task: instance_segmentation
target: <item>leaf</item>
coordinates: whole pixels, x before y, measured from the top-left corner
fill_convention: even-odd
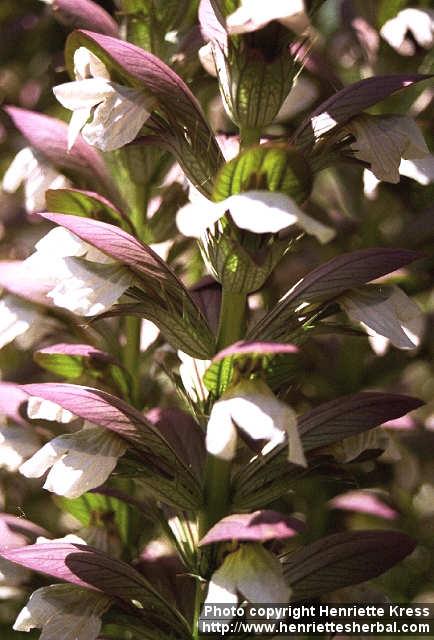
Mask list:
[[[95,176],[110,190],[109,178],[101,156],[98,151],[89,145],[79,136],[72,149],[68,152],[68,125],[61,120],[42,114],[12,106],[7,106],[3,108],[10,117],[17,128],[32,148],[41,153],[56,167],[63,167],[79,173],[85,177],[95,182]]]
[[[371,579],[383,573],[399,562],[414,550],[416,543],[406,535],[397,531],[376,531],[370,530],[339,533],[322,538],[294,553],[283,561],[284,573],[292,588],[292,601],[305,600]]]
[[[123,82],[143,91],[157,100],[159,108],[167,121],[161,124],[160,136],[162,141],[176,156],[182,167],[193,179],[199,189],[207,195],[211,192],[213,178],[219,167],[223,162],[223,157],[215,138],[205,119],[199,103],[193,94],[181,78],[156,56],[130,43],[118,39],[88,31],[76,31],[70,35],[66,43],[65,56],[71,77],[73,77],[73,54],[78,47],[83,46],[89,49],[100,58],[110,71],[113,80],[119,79]],[[189,153],[189,162],[185,159],[185,153]],[[188,165],[193,161],[195,167]]]
[[[301,440],[305,453],[372,429],[390,420],[400,417],[424,404],[419,400],[409,396],[371,392],[363,392],[357,394],[341,397],[316,407],[299,418],[298,425]],[[302,476],[306,472],[288,462],[286,445],[279,445],[263,456],[259,456],[238,472],[233,479],[233,506],[237,509],[256,508],[268,504],[285,494],[294,480]],[[308,458],[309,471],[314,469],[314,460]]]
[[[49,533],[45,529],[22,517],[18,517],[8,513],[0,513],[0,536],[1,546],[7,548],[12,548],[24,546],[34,541],[39,536],[49,537]]]
[[[294,135],[294,139],[299,146],[305,146],[312,143],[315,139],[320,136],[322,131],[326,132],[333,127],[332,120],[338,125],[345,124],[354,116],[388,97],[392,94],[415,83],[428,79],[433,76],[421,74],[399,74],[395,75],[376,76],[359,81],[340,90],[318,106],[302,123]],[[316,125],[314,133],[311,120],[324,116],[324,127]]]
[[[198,479],[200,479],[205,462],[206,454],[204,434],[200,427],[195,421],[192,416],[178,408],[164,408],[156,407],[146,412],[146,418],[165,438],[168,441],[187,467],[193,471]]]
[[[236,367],[243,369],[247,368],[250,372],[255,368],[266,373],[270,364],[273,360],[275,355],[280,354],[287,354],[293,356],[298,352],[298,348],[292,345],[262,342],[244,342],[240,341],[217,353],[205,373],[203,379],[205,386],[216,396],[220,396],[230,384]]]
[[[97,32],[116,37],[118,34],[118,25],[108,12],[104,10],[101,6],[92,0],[53,0],[52,5],[53,14],[61,23],[71,28],[87,28]]]
[[[94,192],[75,189],[50,189],[46,191],[46,207],[50,212],[70,214],[108,222],[114,221],[122,227],[127,228],[133,232],[134,230],[128,218],[124,212],[120,210],[106,198]]]
[[[168,336],[175,339],[175,346],[198,358],[207,359],[214,351],[214,338],[203,315],[182,283],[161,258],[149,247],[119,228],[109,224],[85,218],[63,214],[41,213],[41,216],[66,228],[82,239],[128,267],[139,280],[144,293],[136,289],[141,306],[135,310],[126,305],[116,308],[126,315],[138,313],[154,322],[163,330],[172,328]]]
[[[33,355],[35,362],[46,370],[69,379],[77,379],[87,373],[91,377],[102,380],[110,386],[114,386],[124,397],[128,398],[130,381],[128,374],[112,356],[90,345],[84,344],[77,344],[59,343],[36,351]]]
[[[202,498],[200,487],[196,479],[171,446],[157,429],[137,410],[119,398],[99,389],[64,383],[42,383],[25,385],[20,388],[30,396],[36,396],[53,402],[70,411],[76,416],[114,432],[129,443],[139,456],[140,468],[140,480],[164,501],[179,507],[188,509],[197,508]]]
[[[313,178],[310,167],[301,153],[284,144],[270,143],[246,149],[222,167],[217,175],[214,187],[213,197],[216,202],[221,201],[233,195],[252,190],[264,190],[281,192],[291,197],[298,203],[305,201],[311,192]]]
[[[379,498],[374,492],[370,492],[358,490],[354,490],[336,496],[328,502],[329,508],[366,514],[389,520],[397,519],[398,513]]]
[[[304,414],[299,420],[299,429],[305,451],[325,446],[360,433],[402,416],[424,404],[419,399],[404,395],[374,392],[363,392],[341,397],[321,405]]]
[[[252,328],[247,337],[254,340],[283,340],[288,331],[289,322],[294,320],[294,310],[302,303],[314,303],[332,299],[346,291],[387,274],[410,263],[421,256],[416,252],[403,249],[381,248],[370,248],[340,255],[319,266],[304,277],[285,294],[278,303],[256,326]]]
[[[136,610],[138,615],[145,614],[154,618],[155,622],[161,618],[173,625],[182,638],[188,638],[182,617],[171,607],[145,578],[132,567],[124,562],[113,558],[91,547],[85,545],[61,543],[45,543],[27,546],[19,549],[2,550],[0,555],[6,559],[27,568],[82,587],[99,590],[112,597],[130,605],[132,600],[139,601],[142,608]]]
[[[14,422],[23,425],[28,425],[28,420],[21,415],[21,409],[28,399],[27,395],[18,384],[11,382],[6,382],[0,381],[0,413],[14,421]]]
[[[270,510],[262,510],[247,514],[232,514],[222,519],[213,526],[199,542],[199,546],[202,546],[219,542],[235,540],[242,541],[260,541],[264,542],[269,540],[290,538],[303,531],[304,525],[301,521],[278,512]]]

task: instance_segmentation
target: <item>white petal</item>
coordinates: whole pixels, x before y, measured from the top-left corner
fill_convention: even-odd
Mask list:
[[[203,360],[194,358],[179,350],[178,355],[182,362],[180,366],[179,371],[184,388],[187,394],[194,402],[205,401],[210,394],[203,381],[203,377],[207,369],[211,365],[211,360]]]
[[[270,2],[258,2],[258,0],[242,0],[240,7],[226,19],[226,25],[229,33],[234,34],[246,33],[260,29],[273,20],[280,20],[289,27],[293,28],[297,25],[302,30],[308,26],[309,22],[305,13],[305,9],[303,0],[293,0],[289,3],[288,0],[274,0]]]
[[[101,627],[101,617],[110,605],[110,599],[102,593],[81,588],[74,585],[59,584],[41,588],[31,595],[29,600],[18,616],[13,628],[20,631],[29,631],[34,628],[43,628],[40,640],[94,640],[98,637]]]
[[[368,340],[371,347],[374,352],[377,356],[384,356],[388,349],[390,343],[389,339],[383,336],[376,334],[369,335],[370,331],[369,331],[368,327],[361,322],[360,324],[367,330],[368,334]]]
[[[86,492],[103,484],[117,465],[118,459],[126,452],[126,446],[123,440],[116,435],[102,428],[96,426],[92,428],[83,429],[76,433],[63,436],[55,440],[61,441],[60,446],[66,448],[66,454],[56,461],[47,477],[44,488],[57,494],[72,498],[76,498]]]
[[[401,11],[393,18],[384,23],[380,31],[381,36],[394,48],[403,55],[413,55],[414,51],[414,46],[406,36],[409,30],[418,44],[426,49],[430,49],[434,42],[434,11],[414,8],[408,8]]]
[[[296,417],[291,408],[271,395],[262,395],[258,393],[237,397],[227,401],[230,405],[230,413],[237,426],[242,429],[254,440],[267,439],[268,443],[262,452],[265,453],[284,441],[288,435],[289,451],[288,459],[295,464],[306,466],[306,461],[298,432]]]
[[[51,465],[52,468],[47,477],[44,488],[57,494],[72,498],[78,497],[91,489],[99,486],[105,482],[115,467],[119,458],[125,453],[126,447],[124,441],[115,434],[97,426],[88,425],[76,433],[63,435],[54,439],[45,445],[29,460],[21,466],[20,472],[27,477],[41,477]]]
[[[161,242],[148,245],[162,260],[166,261],[174,241],[172,239]]]
[[[208,422],[206,436],[206,448],[209,453],[223,460],[232,460],[236,454],[237,434],[226,404],[222,401],[218,401],[214,405]]]
[[[75,143],[82,130],[91,116],[92,110],[93,109],[85,107],[85,108],[74,110],[71,116],[68,128],[68,150],[71,150]]]
[[[402,158],[410,159],[421,158],[429,154],[428,148],[420,131],[412,118],[405,116],[373,116],[365,114],[356,117],[345,127],[357,140],[351,145],[355,157],[370,164],[370,169],[378,179],[393,183],[399,182],[399,169]]]
[[[430,155],[424,158],[410,160],[406,159],[402,159],[399,168],[399,174],[414,179],[420,184],[426,186],[434,182],[434,155]]]
[[[228,583],[224,576],[221,576],[218,569],[213,575],[209,584],[207,596],[204,604],[212,604],[221,603],[230,605],[238,603],[238,597],[235,588],[232,583]],[[228,616],[226,619],[230,619],[232,616]]]
[[[326,112],[320,114],[311,118],[311,125],[313,133],[315,138],[319,138],[339,124],[331,115]]]
[[[307,78],[302,77],[298,77],[281,107],[275,119],[278,123],[284,121],[291,119],[299,113],[306,110],[318,97],[319,94],[317,86],[312,81]]]
[[[204,69],[213,77],[217,77],[217,71],[214,57],[212,49],[212,43],[208,42],[207,44],[199,48],[198,53],[199,59]]]
[[[346,295],[341,299],[340,303],[350,318],[354,321],[363,323],[363,326],[367,327],[371,335],[378,334],[388,339],[396,347],[402,349],[413,349],[419,345],[424,328],[424,322],[422,314],[418,306],[398,287],[378,287],[374,285],[368,285]]]
[[[222,401],[226,406],[232,418],[240,429],[241,428],[248,436],[255,440],[265,439],[271,442],[276,446],[285,440],[286,432],[286,425],[285,421],[286,413],[286,406],[273,397],[263,396],[257,394],[247,395],[241,397],[237,397]]]
[[[106,67],[97,56],[85,47],[78,47],[74,53],[74,73],[77,80],[85,79],[91,77],[96,77],[110,79],[109,73]]]
[[[3,177],[2,187],[5,192],[12,193],[16,192],[20,185],[25,179],[31,169],[37,162],[35,154],[31,148],[25,147],[15,156],[12,162],[9,166]]]
[[[283,193],[265,191],[249,191],[234,195],[218,203],[213,203],[204,198],[196,202],[189,203],[180,209],[177,215],[177,227],[186,236],[200,237],[206,229],[212,226],[228,209],[237,227],[256,233],[275,233],[290,226],[297,224],[309,234],[314,235],[322,243],[326,243],[335,235],[335,231],[304,213],[292,199]]]
[[[398,50],[399,50],[402,45],[404,41],[407,30],[407,25],[405,21],[400,18],[399,15],[394,18],[389,20],[384,23],[380,31],[380,35],[387,41],[390,46]]]
[[[70,184],[69,181],[50,165],[44,162],[38,162],[28,174],[25,180],[25,201],[27,211],[31,213],[44,210],[46,207],[45,195],[47,190],[53,188],[53,184],[59,183],[61,187],[65,184]]]
[[[31,458],[21,465],[19,470],[21,474],[28,478],[37,478],[42,476],[57,460],[64,452],[58,442],[56,444],[56,439],[46,444],[34,454]]]
[[[240,556],[238,560],[239,565],[237,584],[237,588],[248,601],[259,603],[284,603],[288,602],[291,593],[283,575],[282,567],[277,557],[268,551],[260,544],[247,544],[242,546],[239,552]]]
[[[112,83],[102,78],[90,78],[92,79],[79,80],[58,85],[53,88],[53,92],[57,100],[66,108],[73,111],[85,109],[91,109],[115,93]]]
[[[290,197],[282,193],[263,191],[249,191],[229,197],[225,202],[236,225],[241,228],[257,233],[275,233],[296,223],[309,234],[314,236],[322,243],[328,242],[335,234],[334,230],[319,222],[304,213]]]
[[[125,268],[118,264],[100,264],[75,258],[64,258],[64,264],[68,273],[47,295],[55,305],[65,308],[80,315],[87,316],[97,315],[107,310],[116,302],[132,283],[133,279],[131,275]]]
[[[18,470],[23,461],[33,455],[40,445],[39,440],[35,433],[32,429],[22,426],[6,426],[0,426],[0,468],[6,468],[9,472],[14,472]]]
[[[145,352],[153,343],[159,337],[160,331],[158,327],[153,323],[149,320],[144,319],[141,323],[140,344],[140,351]]]
[[[381,181],[375,176],[373,172],[365,168],[363,171],[363,179],[364,193],[367,199],[371,200],[375,200],[378,194],[378,186]],[[402,166],[402,160],[401,163]]]
[[[40,419],[59,422],[63,424],[69,423],[76,418],[76,416],[56,403],[34,396],[29,398],[27,406],[27,414],[30,419]]]
[[[54,177],[50,183],[48,188],[53,190],[58,189],[63,189],[68,188],[72,186],[72,184],[64,175],[60,174],[59,174]]]
[[[92,121],[85,126],[82,132],[84,139],[91,145],[105,151],[110,151],[120,148],[135,139],[140,130],[150,115],[153,106],[149,100],[145,98],[141,92],[118,85],[112,84],[113,93],[104,100],[94,111]]]
[[[219,206],[215,203],[211,202],[204,198],[205,203],[202,205],[192,202],[188,203],[179,209],[176,218],[176,222],[179,232],[188,237],[193,237],[200,238],[206,229],[212,227],[225,212],[225,207]]]
[[[47,544],[62,543],[81,544],[86,545],[87,543],[80,537],[74,534],[68,534],[60,538],[53,539],[47,538],[43,536],[38,536],[36,540],[36,544]]]
[[[77,257],[84,256],[90,247],[90,245],[68,230],[59,226],[50,231],[36,243],[35,247],[38,252],[47,256],[47,258],[54,256],[57,257],[64,257],[73,256]]]
[[[237,593],[241,594],[245,600],[255,603],[270,603],[289,602],[290,590],[284,578],[282,568],[277,558],[258,543],[243,544],[235,551],[226,556],[221,566],[216,570],[212,576],[206,603],[236,603],[238,598],[234,599]]]
[[[0,301],[0,349],[11,342],[17,337],[27,332],[34,322],[41,318],[41,315],[29,304],[12,295],[5,295]]]

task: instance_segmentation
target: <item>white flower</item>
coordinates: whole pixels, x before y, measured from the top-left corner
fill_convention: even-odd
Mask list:
[[[266,26],[270,21],[277,20],[298,34],[302,33],[309,25],[309,20],[305,12],[304,0],[270,0],[266,1],[250,0],[242,0],[239,8],[233,13],[227,17],[226,24],[229,34],[236,34],[246,33],[260,29]]]
[[[27,414],[30,419],[40,419],[50,421],[54,421],[66,424],[76,419],[76,416],[56,403],[36,396],[31,396],[28,401],[27,406]]]
[[[56,544],[62,543],[79,544],[86,545],[87,543],[80,537],[75,534],[68,534],[60,538],[53,539],[47,538],[43,536],[38,536],[36,540],[36,544],[49,544],[58,543]]]
[[[416,50],[414,43],[411,38],[407,37],[409,31],[418,45],[426,49],[430,49],[434,42],[434,11],[430,10],[413,8],[408,8],[401,11],[393,18],[385,22],[380,31],[381,36],[387,41],[389,45],[395,49],[402,55],[410,56],[414,54]]]
[[[104,312],[112,306],[131,284],[131,275],[121,266],[117,264],[90,264],[90,262],[74,258],[65,258],[63,261],[67,274],[47,295],[55,305],[69,310],[77,314],[85,316],[93,316]]]
[[[236,451],[237,434],[236,427],[240,428],[249,437],[254,440],[268,440],[263,454],[288,439],[289,451],[288,459],[295,464],[306,466],[306,462],[297,427],[296,416],[290,407],[277,399],[266,384],[260,380],[243,380],[231,389],[225,392],[221,398],[214,404],[207,427],[206,440],[206,447],[208,452],[217,457],[227,460],[233,459]]]
[[[134,139],[150,115],[154,103],[140,91],[110,81],[109,72],[103,63],[90,51],[83,46],[75,50],[74,61],[75,81],[56,86],[53,91],[58,101],[65,107],[73,112],[69,126],[68,139],[68,147],[72,147],[80,132],[88,143],[104,151],[109,151],[120,148]]]
[[[185,353],[180,350],[177,353],[181,361],[179,371],[184,388],[187,394],[195,403],[206,400],[209,394],[209,392],[203,381],[203,376],[210,365],[211,361],[194,358]]]
[[[276,557],[261,545],[256,543],[241,544],[238,550],[226,556],[221,566],[212,575],[205,604],[216,603],[226,603],[234,604],[238,602],[238,594],[241,594],[243,600],[255,603],[285,603],[289,601],[291,591],[284,578],[281,565]]]
[[[426,186],[434,182],[434,155],[430,155],[420,159],[407,160],[403,159],[400,164],[399,171],[400,175],[416,180],[420,184]]]
[[[340,298],[339,303],[346,312],[352,321],[360,323],[372,337],[381,336],[391,342],[391,344],[400,349],[415,349],[420,343],[424,328],[424,319],[419,307],[397,286],[366,285],[354,290]]]
[[[19,614],[13,627],[17,631],[29,631],[34,628],[42,628],[41,640],[94,640],[98,637],[101,627],[101,618],[110,606],[111,600],[100,592],[67,584],[59,584],[41,588],[32,593],[28,602]]]
[[[323,112],[318,115],[311,117],[311,126],[313,134],[316,139],[320,138],[340,123],[332,117],[328,112]]]
[[[36,252],[24,261],[23,265],[34,278],[38,278],[52,287],[46,296],[52,299],[54,304],[84,316],[96,315],[109,309],[131,285],[133,278],[129,271],[124,267],[62,227],[57,227],[51,231],[36,244]]]
[[[291,119],[301,112],[306,110],[318,97],[319,93],[318,89],[314,82],[307,78],[302,76],[298,76],[295,81],[288,95],[284,101],[275,119],[278,122],[283,122]]]
[[[85,422],[83,428],[75,433],[58,436],[46,444],[20,467],[20,471],[24,476],[32,478],[41,477],[51,467],[44,484],[44,488],[57,494],[71,498],[77,498],[86,492],[103,484],[116,466],[118,460],[125,452],[127,447],[124,441],[114,433],[101,427]]]
[[[231,196],[220,202],[212,202],[190,187],[190,202],[179,210],[176,218],[178,229],[186,236],[200,237],[207,229],[212,226],[229,210],[233,220],[239,228],[248,230],[254,233],[276,233],[292,225],[297,224],[307,233],[316,237],[322,244],[331,240],[335,234],[334,230],[319,222],[304,213],[290,197],[282,193],[257,190],[248,191]]]
[[[30,148],[26,146],[17,154],[4,175],[2,185],[3,190],[8,193],[15,193],[23,182],[24,183],[25,205],[27,212],[31,213],[44,210],[46,206],[45,199],[45,192],[49,189],[57,189],[66,188],[71,185],[70,181],[56,170],[39,154]]]
[[[13,472],[17,471],[22,463],[28,458],[33,455],[40,445],[39,439],[32,429],[24,426],[6,425],[0,425],[0,468],[5,468],[8,472]]]
[[[411,160],[423,158],[430,153],[421,132],[412,118],[405,116],[379,116],[364,114],[354,118],[345,126],[345,130],[354,136],[356,140],[351,146],[354,157],[370,164],[370,169],[379,180],[395,183],[399,182],[401,159]]]
[[[0,348],[2,348],[19,336],[24,334],[31,328],[33,324],[41,320],[42,316],[30,304],[11,294],[6,294],[0,301]]]
[[[410,178],[416,181],[421,185],[426,186],[434,182],[434,155],[431,154],[423,158],[410,160],[401,159],[399,167],[399,175]],[[378,186],[381,181],[368,169],[364,169],[363,174],[364,195],[370,200],[376,199],[378,192]]]
[[[159,329],[154,323],[147,319],[143,319],[141,323],[140,340],[140,351],[145,352],[157,339],[160,333]]]

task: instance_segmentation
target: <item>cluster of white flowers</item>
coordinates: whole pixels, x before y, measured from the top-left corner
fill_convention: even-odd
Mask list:
[[[73,112],[69,126],[69,148],[73,146],[80,132],[89,144],[105,151],[117,149],[132,141],[137,135],[150,115],[155,102],[140,91],[111,81],[109,72],[101,60],[85,47],[80,47],[74,53],[74,65],[75,81],[54,87],[54,94],[62,105]]]
[[[60,435],[47,443],[20,466],[19,471],[28,478],[38,478],[42,476],[50,469],[44,484],[44,488],[59,495],[74,498],[78,497],[84,493],[103,484],[111,474],[119,459],[125,452],[127,447],[124,441],[114,433],[101,427],[85,421],[83,427],[76,432]],[[55,403],[39,398],[31,398],[28,407],[29,418],[51,420],[63,423],[68,423],[75,419],[75,416]]]

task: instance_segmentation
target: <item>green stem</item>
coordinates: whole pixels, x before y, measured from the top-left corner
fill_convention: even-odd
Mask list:
[[[204,500],[205,508],[199,519],[200,538],[219,520],[226,515],[228,507],[230,487],[231,462],[209,454],[206,460],[204,490]],[[242,338],[245,331],[245,326],[247,299],[246,294],[231,292],[223,289],[217,345],[217,349],[220,350]]]
[[[131,401],[137,408],[141,408],[140,405],[141,396],[140,389],[140,345],[141,319],[133,316],[127,316],[124,323],[124,327],[126,339],[126,343],[123,352],[123,361],[124,365],[131,377]]]
[[[260,140],[260,128],[254,128],[240,127],[240,149],[243,150],[249,146],[253,146],[259,144]]]
[[[223,289],[218,332],[217,349],[221,350],[242,338],[245,332],[246,309],[247,299],[246,294],[242,293],[234,293]]]
[[[140,349],[141,319],[133,316],[126,316],[124,323],[124,327],[126,342],[123,352],[123,362],[125,367],[130,374],[131,378],[131,401],[134,406],[141,409],[140,360]],[[130,194],[130,200],[129,217],[135,229],[135,234],[138,239],[142,241],[146,228],[146,217],[149,192],[147,187],[138,185],[134,181]]]
[[[197,578],[195,589],[195,599],[193,616],[192,635],[193,640],[197,640],[199,637],[199,620],[202,602],[202,592],[201,581]]]

